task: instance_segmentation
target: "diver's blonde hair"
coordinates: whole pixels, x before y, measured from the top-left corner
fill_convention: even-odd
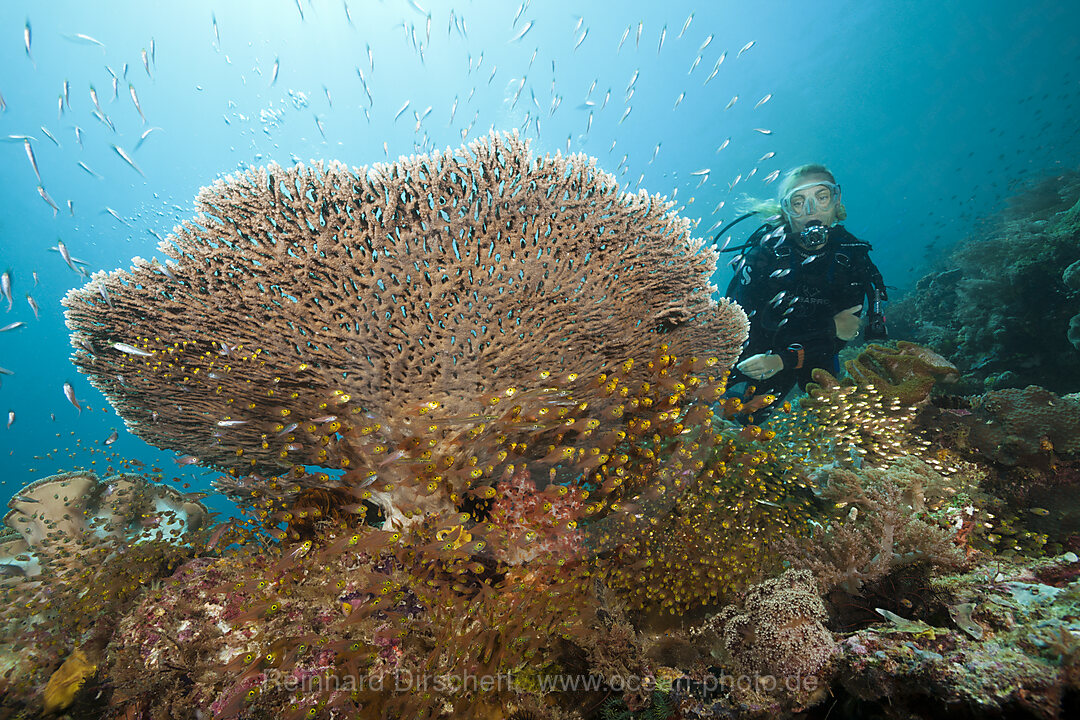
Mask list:
[[[785,174],[778,187],[778,193],[776,199],[762,200],[748,198],[745,202],[746,212],[751,212],[766,217],[771,217],[781,215],[782,211],[780,200],[805,177],[817,175],[826,177],[830,183],[836,184],[835,176],[824,164],[804,164],[790,170]],[[847,216],[846,209],[842,203],[837,205],[836,213],[838,221],[844,221]]]

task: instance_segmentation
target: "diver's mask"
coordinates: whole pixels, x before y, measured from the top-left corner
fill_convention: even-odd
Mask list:
[[[797,186],[786,193],[781,199],[781,207],[788,216],[793,218],[808,216],[831,209],[839,201],[840,193],[840,186],[834,183],[825,181],[818,181]]]
[[[803,230],[795,236],[796,243],[805,251],[813,254],[821,251],[828,242],[830,229],[819,221],[815,220],[811,220]]]

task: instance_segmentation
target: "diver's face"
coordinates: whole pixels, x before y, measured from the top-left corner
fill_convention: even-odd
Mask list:
[[[837,213],[840,197],[839,187],[824,176],[812,175],[800,179],[793,190],[788,193],[783,200],[782,205],[786,217],[793,231],[799,233],[812,221],[816,221],[826,226],[830,226],[838,221]]]

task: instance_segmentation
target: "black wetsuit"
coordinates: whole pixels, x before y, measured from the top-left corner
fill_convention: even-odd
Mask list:
[[[796,383],[804,390],[814,368],[823,368],[836,376],[838,372],[838,354],[845,342],[837,337],[833,317],[840,311],[862,304],[864,317],[873,307],[876,298],[885,299],[882,276],[869,257],[870,245],[856,238],[839,224],[831,227],[826,245],[816,253],[807,252],[796,243],[787,227],[766,225],[758,229],[749,239],[742,254],[735,262],[736,273],[729,286],[727,296],[741,305],[750,318],[750,334],[740,360],[769,351],[783,359],[784,369],[764,381],[751,378],[733,368],[728,386],[744,382],[756,387],[754,395],[772,394],[780,401]],[[755,420],[759,420],[768,412],[759,412]]]

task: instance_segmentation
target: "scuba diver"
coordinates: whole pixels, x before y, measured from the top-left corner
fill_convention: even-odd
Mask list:
[[[831,172],[821,164],[799,166],[786,174],[779,188],[779,206],[763,205],[735,220],[717,234],[716,239],[736,223],[763,212],[771,215],[765,225],[757,229],[742,246],[723,251],[741,251],[732,262],[735,273],[725,295],[744,308],[750,321],[749,339],[729,378],[729,394],[745,398],[774,395],[774,402],[740,421],[761,422],[796,384],[804,391],[814,368],[823,368],[835,376],[839,373],[838,353],[845,344],[859,335],[864,313],[867,321],[865,337],[869,340],[886,339],[887,333],[882,305],[888,298],[881,274],[869,257],[870,245],[856,238],[839,223],[846,218],[840,188]]]

